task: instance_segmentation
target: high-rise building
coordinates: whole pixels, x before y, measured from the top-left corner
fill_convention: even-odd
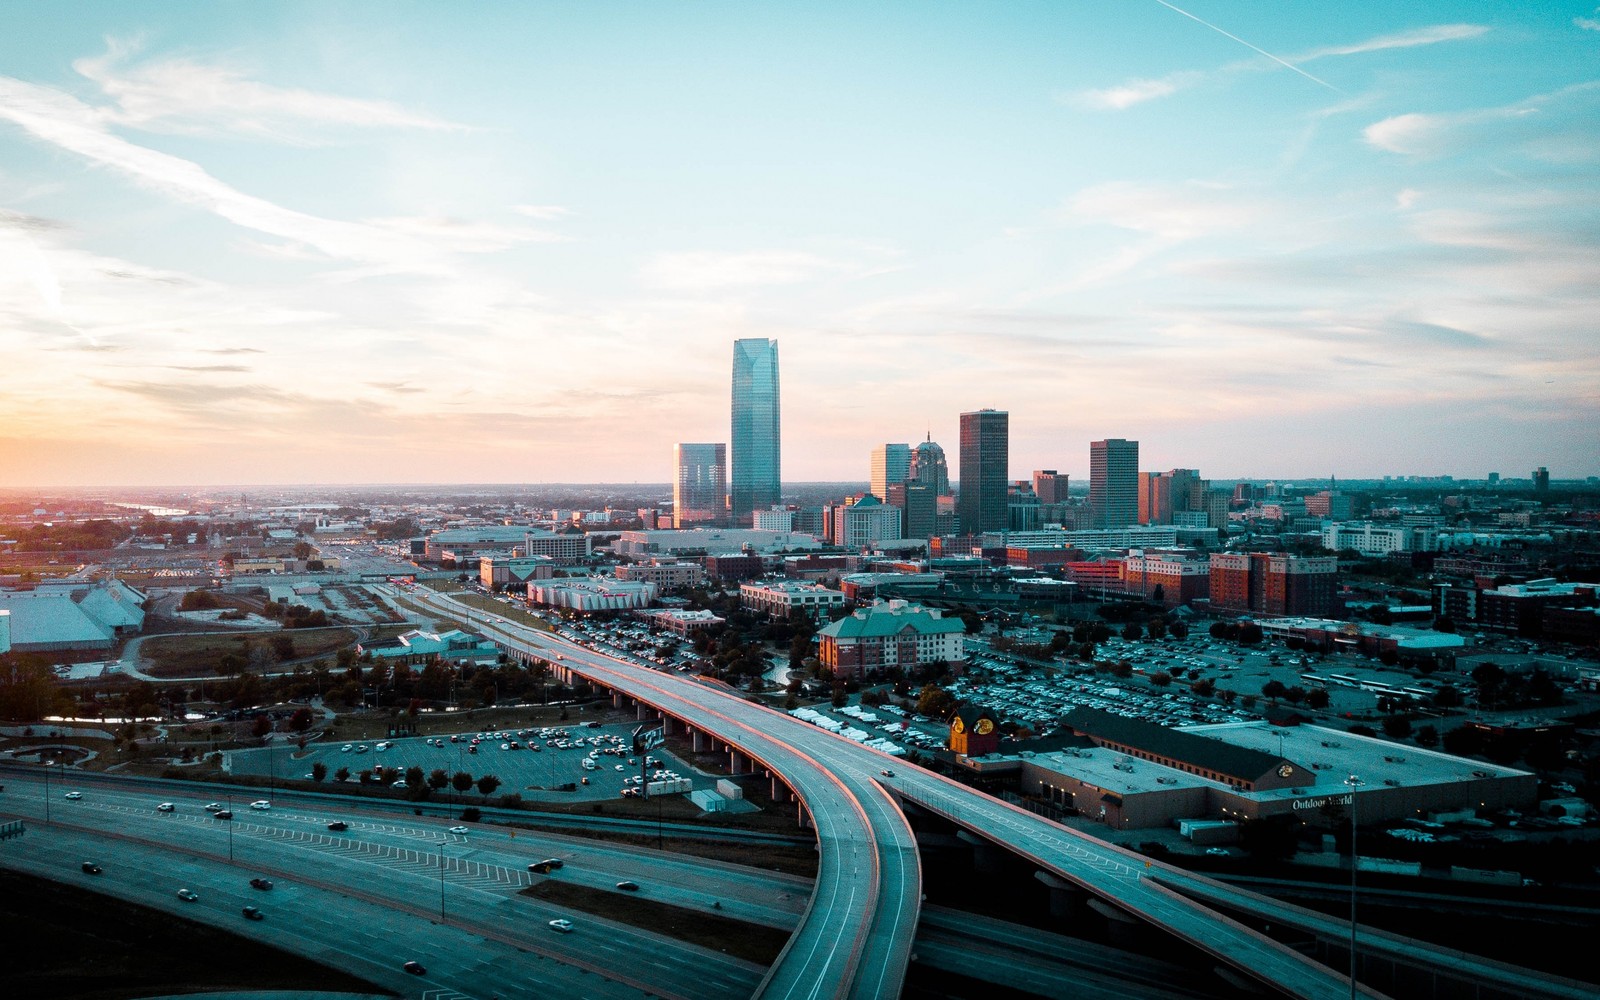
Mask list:
[[[778,346],[776,339],[741,339],[735,341],[732,374],[731,478],[731,514],[735,527],[750,527],[755,510],[769,508],[781,501],[781,427]]]
[[[1176,512],[1195,509],[1203,485],[1196,470],[1176,469],[1163,473],[1139,473],[1139,484],[1137,523],[1157,525],[1174,523]]]
[[[1299,557],[1282,553],[1228,553],[1211,554],[1209,586],[1213,608],[1281,616],[1325,616],[1332,612],[1337,578],[1337,559],[1333,557]]]
[[[721,443],[680,443],[675,446],[676,479],[674,486],[674,506],[673,527],[682,529],[700,525],[713,526],[726,523],[727,472],[726,445]]]
[[[960,532],[971,535],[1008,530],[1008,478],[1009,414],[1005,411],[983,409],[960,414],[960,460],[957,514]]]
[[[887,443],[874,448],[872,454],[870,476],[870,492],[881,500],[887,500],[890,486],[905,481],[909,475],[911,463],[911,447],[904,443]]]
[[[934,537],[938,532],[938,498],[933,487],[919,482],[909,481],[889,486],[887,501],[891,506],[897,507],[902,511],[903,519],[902,537],[912,539],[926,539]]]
[[[1032,487],[1041,505],[1065,504],[1068,497],[1069,476],[1060,474],[1055,470],[1035,470],[1032,475]]]
[[[1090,503],[1096,528],[1107,529],[1129,527],[1137,522],[1139,510],[1138,442],[1121,439],[1107,439],[1090,443]]]
[[[946,456],[941,446],[931,441],[931,433],[926,441],[918,444],[913,450],[907,477],[907,481],[915,481],[933,488],[936,496],[943,497],[951,495]]]
[[[1533,483],[1533,487],[1536,491],[1545,492],[1549,490],[1550,482],[1549,470],[1545,467],[1539,467],[1530,474]]]
[[[851,503],[834,507],[834,524],[832,538],[834,544],[847,549],[858,550],[875,542],[902,538],[902,513],[900,509],[885,504],[876,497],[869,494]]]

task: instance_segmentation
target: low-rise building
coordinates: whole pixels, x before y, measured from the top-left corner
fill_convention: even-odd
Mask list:
[[[650,622],[676,635],[686,638],[695,632],[716,627],[726,623],[724,619],[709,611],[701,610],[663,609],[648,612],[645,616]]]
[[[601,577],[556,579],[530,582],[527,587],[527,597],[531,603],[583,612],[638,610],[647,607],[656,599],[659,589],[655,583],[622,581]]]
[[[654,583],[661,590],[673,590],[697,586],[704,580],[704,572],[698,564],[684,562],[667,562],[652,560],[648,562],[620,565],[615,572],[617,580]]]
[[[357,653],[370,653],[374,659],[392,664],[412,666],[425,664],[435,659],[453,662],[463,661],[474,664],[493,663],[498,660],[499,650],[493,643],[478,635],[457,629],[443,632],[430,632],[422,630],[411,630],[402,634],[392,643],[370,646],[358,645]]]
[[[479,581],[485,589],[496,591],[510,585],[524,584],[530,580],[551,578],[554,574],[555,561],[548,556],[514,557],[497,555],[479,557]]]
[[[826,618],[831,610],[844,607],[845,598],[843,593],[819,585],[785,580],[749,582],[740,585],[740,605],[775,618],[790,618],[796,611],[805,610],[816,620]]]
[[[939,610],[924,608],[897,599],[859,610],[818,630],[819,660],[839,678],[848,679],[870,677],[892,668],[910,669],[923,664],[943,662],[951,664],[958,672],[965,661],[964,641],[965,625],[959,618],[944,618]]]

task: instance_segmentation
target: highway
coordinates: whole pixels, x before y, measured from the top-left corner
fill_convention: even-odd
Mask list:
[[[599,841],[473,825],[465,835],[449,833],[450,820],[366,815],[278,796],[271,810],[259,813],[236,801],[233,821],[219,820],[203,809],[204,794],[151,793],[145,789],[69,774],[66,787],[84,797],[66,801],[61,778],[51,779],[51,824],[43,824],[44,783],[10,772],[0,808],[29,822],[29,834],[0,845],[6,866],[60,880],[93,879],[90,888],[224,926],[403,989],[404,996],[419,995],[419,980],[377,976],[415,958],[430,970],[426,982],[470,996],[523,995],[532,982],[559,994],[612,997],[742,998],[752,995],[764,972],[761,966],[631,926],[606,921],[518,894],[544,877],[606,890],[626,878],[640,883],[640,896],[710,913],[715,902],[728,917],[776,926],[793,924],[803,906],[809,881]],[[567,864],[547,877],[528,873],[528,863],[548,857],[562,858]],[[577,926],[572,934],[554,934],[545,924],[554,918],[570,918]],[[267,919],[246,923],[239,913],[245,903],[261,906]],[[269,893],[248,888],[248,878],[260,875],[277,883]],[[100,877],[77,872],[84,859],[103,865]],[[200,894],[197,903],[182,903],[174,894],[182,886]],[[155,810],[161,800],[175,803],[171,814]],[[345,832],[326,829],[335,819],[349,824]]]
[[[711,686],[618,661],[554,635],[503,622],[480,624],[504,645],[559,664],[673,715],[750,752],[790,782],[823,832],[821,868],[812,908],[773,973],[803,955],[805,970],[784,971],[785,996],[890,996],[898,992],[916,926],[920,880],[914,839],[906,821],[883,787],[965,827],[1165,929],[1275,991],[1310,1000],[1341,1000],[1350,996],[1349,978],[1145,876],[1147,862],[943,777],[912,767],[901,767],[891,779],[878,772],[895,767],[894,759]],[[873,894],[840,886],[843,874],[860,877],[869,861],[876,865]],[[838,964],[844,948],[855,950],[854,962],[876,982],[858,982],[853,966],[846,977]],[[446,596],[416,590],[411,594],[440,609],[458,606]],[[836,810],[864,824],[834,825],[823,816]],[[847,792],[842,798],[812,772],[819,768]],[[834,929],[831,937],[812,928],[819,910]],[[851,925],[868,932],[851,941],[844,930]],[[787,769],[798,757],[808,766],[798,773]],[[794,992],[809,974],[811,992]],[[1180,869],[1163,869],[1171,880],[1184,877]],[[826,953],[828,965],[811,964]]]
[[[812,899],[798,927],[754,996],[787,1000],[818,1000],[825,997],[870,999],[899,995],[909,963],[922,894],[920,863],[912,830],[896,803],[871,777],[877,772],[854,765],[847,745],[818,741],[805,732],[813,727],[705,685],[610,658],[549,634],[506,621],[486,622],[480,612],[476,624],[498,640],[539,657],[580,673],[592,680],[663,710],[734,745],[785,780],[805,803],[819,839],[819,870]],[[466,608],[447,597],[418,588],[409,595],[438,611],[465,616]]]

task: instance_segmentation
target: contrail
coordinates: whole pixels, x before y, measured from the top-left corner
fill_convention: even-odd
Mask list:
[[[1297,66],[1238,37],[1217,26],[1173,5],[1165,0],[1154,0],[1159,4],[1199,23],[1239,43],[1308,79],[1336,93],[1342,93],[1339,89],[1305,71]]]

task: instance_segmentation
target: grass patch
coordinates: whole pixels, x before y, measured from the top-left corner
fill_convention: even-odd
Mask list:
[[[208,633],[151,637],[140,645],[140,656],[152,662],[146,671],[153,676],[167,678],[206,677],[220,676],[218,666],[222,657],[231,654],[248,663],[251,647],[262,646],[271,649],[271,640],[285,635],[293,640],[296,659],[328,656],[340,649],[352,645],[357,639],[357,632],[348,628],[336,628],[279,631],[250,635]]]
[[[764,966],[771,965],[790,936],[789,932],[732,919],[708,910],[697,910],[652,900],[639,894],[594,889],[562,882],[555,878],[547,878],[521,892],[546,902],[655,932],[715,951],[720,951]]]
[[[394,995],[368,982],[300,957],[212,927],[78,887],[0,869],[0,939],[6,942],[5,994],[15,1000],[106,1000],[197,992],[320,991]]]
[[[818,866],[818,856],[815,844],[787,846],[774,844],[702,840],[678,834],[668,834],[660,844],[660,849],[670,852],[806,878],[815,879]],[[567,835],[580,835],[585,838],[638,847],[658,848],[656,836],[585,828],[579,834],[574,826],[557,823],[517,822],[500,824],[496,824],[534,829],[544,828]],[[718,826],[730,826],[734,824],[714,823]]]
[[[498,616],[525,626],[545,631],[553,631],[553,626],[545,620],[514,605],[509,605],[484,595],[468,592],[453,595],[455,601],[491,615]]]

